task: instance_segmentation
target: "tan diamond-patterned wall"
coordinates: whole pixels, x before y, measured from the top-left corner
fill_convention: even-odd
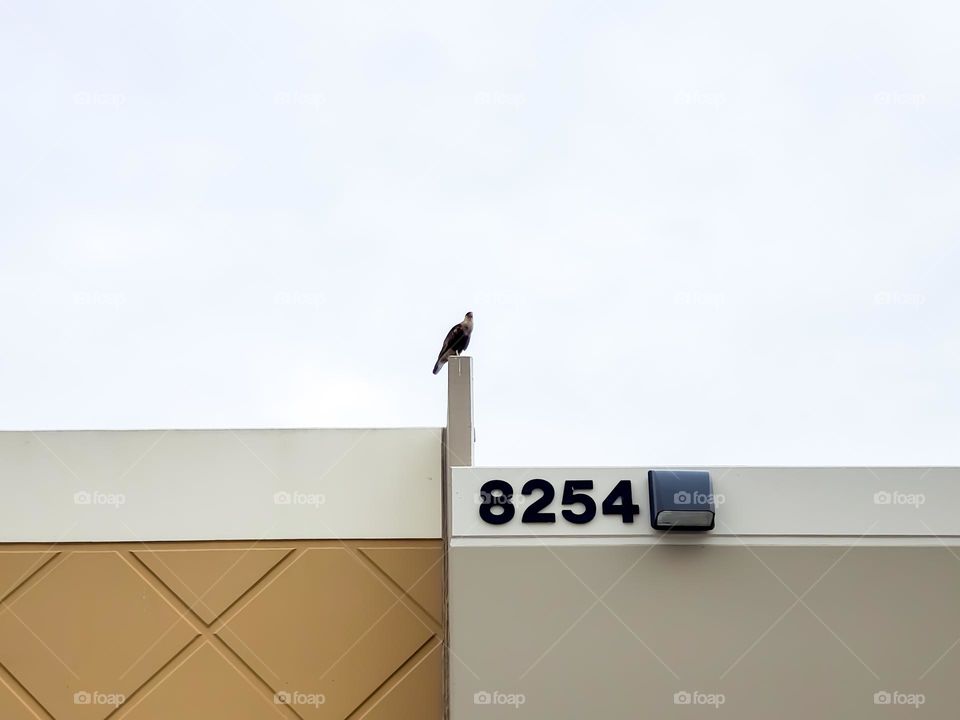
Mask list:
[[[395,541],[196,542],[59,545],[5,545],[0,551],[0,719],[157,720],[297,718],[304,720],[439,720],[442,716],[442,545],[436,540]]]

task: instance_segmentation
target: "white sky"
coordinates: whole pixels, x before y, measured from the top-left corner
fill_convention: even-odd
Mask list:
[[[446,378],[429,373],[445,332],[469,309],[475,313],[477,460],[483,464],[960,464],[960,339],[958,335],[960,239],[960,11],[948,2],[501,3],[129,2],[0,3],[0,428],[70,428],[442,425]]]

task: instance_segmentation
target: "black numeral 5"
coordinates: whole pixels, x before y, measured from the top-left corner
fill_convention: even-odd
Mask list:
[[[579,504],[583,506],[583,511],[575,514],[572,510],[564,509],[562,513],[563,517],[570,522],[576,524],[586,524],[595,518],[597,509],[596,504],[590,495],[577,491],[584,490],[593,490],[593,480],[573,480],[564,482],[564,490],[562,500],[563,505],[570,505]]]

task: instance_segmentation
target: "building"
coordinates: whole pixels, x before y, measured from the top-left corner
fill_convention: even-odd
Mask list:
[[[473,468],[471,360],[451,362],[447,427],[385,430],[260,430],[0,433],[0,719],[296,718],[458,720],[505,718],[793,718],[956,717],[960,661],[960,471],[955,468],[709,468],[716,522],[711,532],[664,532],[651,527],[648,480],[650,468]],[[483,487],[492,482],[509,484],[512,510],[490,510]],[[490,512],[511,518],[488,522]]]

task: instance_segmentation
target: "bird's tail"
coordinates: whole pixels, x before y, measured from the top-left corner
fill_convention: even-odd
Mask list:
[[[444,364],[442,360],[438,359],[433,369],[433,373],[434,375],[438,374],[443,365]]]

